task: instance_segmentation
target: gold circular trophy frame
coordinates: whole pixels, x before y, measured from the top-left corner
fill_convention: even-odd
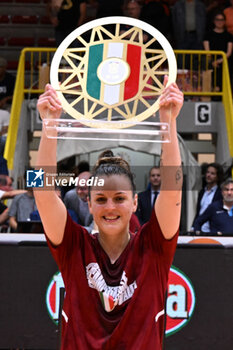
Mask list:
[[[172,48],[167,40],[157,29],[142,21],[127,17],[106,17],[91,21],[81,26],[72,32],[65,38],[56,51],[51,64],[50,76],[51,84],[56,90],[64,111],[77,120],[81,119],[83,123],[92,121],[90,126],[96,128],[114,129],[128,127],[122,123],[107,123],[119,117],[132,125],[143,121],[155,113],[159,108],[159,97],[164,89],[163,82],[164,75],[168,75],[168,85],[176,80],[177,69],[175,56]]]

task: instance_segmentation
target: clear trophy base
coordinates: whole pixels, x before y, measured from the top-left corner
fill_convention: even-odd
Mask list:
[[[131,122],[123,120],[111,121],[102,120],[72,119],[44,119],[43,123],[47,138],[68,139],[95,141],[118,141],[137,142],[160,143],[170,143],[170,127],[168,123],[154,122]]]

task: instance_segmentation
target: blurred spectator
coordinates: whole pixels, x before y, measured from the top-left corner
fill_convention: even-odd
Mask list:
[[[14,90],[15,82],[15,77],[7,71],[7,62],[5,58],[1,57],[0,58],[0,109],[9,110],[11,105]]]
[[[136,0],[131,0],[127,3],[126,8],[126,15],[135,19],[142,19],[140,18],[141,10],[142,6],[140,1]],[[133,26],[124,24],[125,25],[121,25],[121,34],[132,28],[132,27]],[[148,36],[144,31],[143,36],[143,40],[145,43],[148,39]],[[132,33],[128,35],[130,36],[126,36],[126,38],[130,38],[132,34]],[[138,40],[138,37],[135,37],[135,40]]]
[[[228,7],[224,9],[224,13],[226,18],[226,28],[228,32],[232,35],[233,35],[233,0],[230,0],[229,2],[231,6]]]
[[[76,222],[77,224],[78,222],[79,224],[77,215],[74,210],[68,209],[67,209],[70,216],[71,216],[72,220]],[[62,192],[62,187],[55,186],[56,188],[56,192],[59,198],[61,198],[63,201]],[[40,219],[39,213],[37,210],[37,213],[34,213],[39,216]]]
[[[96,15],[98,6],[98,4],[97,0],[87,0],[87,13],[86,22],[88,22],[92,20],[96,19]]]
[[[12,183],[12,177],[11,179],[8,175],[2,174],[0,174],[0,190],[5,191],[9,191],[13,190]]]
[[[86,171],[89,172],[90,170],[90,166],[89,162],[85,161],[80,161],[77,166],[75,170],[76,176],[77,176],[81,173]]]
[[[96,17],[98,18],[110,16],[122,16],[123,14],[123,12],[124,0],[116,0],[112,1],[108,0],[97,0],[97,12]]]
[[[201,165],[201,188],[204,188],[206,184],[206,182],[205,178],[207,169],[209,165],[209,163],[205,162],[204,161]]]
[[[10,120],[10,113],[6,110],[0,109],[0,153],[3,157],[7,133]]]
[[[63,173],[66,173],[67,171],[67,169],[70,169],[72,167],[71,173],[73,173],[74,177],[78,177],[80,173],[88,171],[87,172],[91,171],[90,170],[90,163],[84,160],[82,161],[80,161],[77,166],[73,167],[74,166],[69,166],[69,164],[67,164],[65,168],[60,167],[59,171]],[[60,188],[61,198],[63,200],[65,195],[67,192],[75,187],[73,183],[72,185],[68,186],[64,186]],[[69,171],[68,171],[69,174],[71,172]]]
[[[150,169],[149,176],[150,186],[146,189],[148,190],[138,193],[138,205],[136,213],[137,216],[141,225],[142,225],[148,221],[149,221],[154,204],[160,190],[161,180],[160,174],[160,170],[159,166],[155,166]]]
[[[223,12],[218,11],[214,14],[213,21],[213,28],[206,33],[205,38],[203,44],[206,51],[212,50],[216,50],[225,52],[228,60],[232,54],[233,42],[233,36],[226,31],[225,22],[225,16]],[[221,91],[222,87],[222,64],[223,60],[222,56],[218,56],[212,60],[211,64],[213,69],[212,80],[215,84],[214,78],[216,73],[216,78],[215,91]]]
[[[0,174],[8,175],[9,174],[7,165],[7,161],[6,160],[0,152]],[[2,145],[3,149],[4,151],[5,143],[4,141]]]
[[[144,22],[148,23],[157,29],[168,38],[170,36],[171,26],[170,11],[169,7],[165,1],[157,0],[145,0],[145,4],[143,6],[141,10],[141,20],[146,21]]]
[[[209,205],[202,215],[198,217],[196,221],[195,220],[194,230],[196,234],[200,234],[202,226],[205,222],[209,221],[210,225],[210,233],[220,235],[233,235],[233,179],[228,179],[221,185],[222,195],[223,199],[216,201]]]
[[[175,4],[172,9],[172,15],[173,31],[175,42],[175,49],[203,49],[203,41],[205,32],[206,24],[206,9],[204,4],[199,0],[178,0]]]
[[[7,71],[7,63],[6,58],[0,57],[0,145],[1,169],[2,173],[4,171],[5,174],[8,174],[7,166],[6,161],[3,157],[6,139],[10,117],[10,113],[9,113],[11,106],[15,83],[15,77]]]
[[[30,214],[30,220],[33,221],[37,221],[41,222],[41,220],[40,215],[38,210],[37,209],[33,211]],[[74,222],[78,223],[78,219],[76,213],[72,210],[68,210],[69,213],[73,221],[76,221]],[[61,191],[61,187],[55,186],[55,190],[57,195],[58,195],[58,197],[62,199]]]
[[[5,222],[8,218],[8,210],[7,206],[0,202],[0,225]]]
[[[224,0],[203,0],[204,4],[205,4],[207,13],[210,13],[208,12],[219,10],[219,11],[224,9],[225,8],[228,1]]]
[[[85,171],[80,174],[79,175],[79,181],[77,187],[69,191],[65,194],[64,201],[66,207],[68,211],[71,210],[76,214],[78,223],[84,227],[90,234],[91,232],[94,224],[93,222],[93,218],[89,211],[88,202],[88,187],[87,185],[81,186],[80,184],[80,180],[84,180],[87,181],[90,177],[91,176],[90,172]]]
[[[9,209],[4,204],[0,202],[0,232],[6,232],[8,228],[8,224],[7,221],[9,217],[8,214]]]
[[[10,119],[10,115],[9,111],[1,109],[0,110],[0,174],[3,174],[8,175],[8,171],[7,162],[5,158],[4,157],[4,152],[7,134]]]
[[[133,0],[131,0],[127,2],[126,9],[126,13],[128,17],[132,17],[133,18],[138,19],[140,18],[142,5],[141,1]]]
[[[26,190],[14,190],[12,186],[12,180],[9,176],[4,174],[0,174],[0,200],[9,199],[14,197],[20,194],[26,193]]]
[[[55,35],[56,45],[59,46],[62,41],[74,30],[85,22],[86,18],[86,0],[66,0],[60,1],[60,6],[58,5],[56,0],[50,0],[49,5],[49,13],[51,22],[55,29]]]
[[[218,11],[223,11],[227,6],[227,2],[229,1],[223,0],[204,0],[204,3],[206,7],[207,18],[206,27],[207,31],[211,29],[212,29],[213,21],[213,17],[215,12]]]
[[[11,229],[15,232],[17,231],[17,227],[19,222],[23,222],[30,221],[30,214],[35,211],[37,210],[37,209],[34,197],[33,191],[30,187],[24,194],[21,194],[15,197],[14,198],[10,207],[9,212],[9,222]]]
[[[221,183],[223,179],[223,170],[220,164],[216,163],[211,163],[207,166],[205,176],[205,186],[199,193],[197,202],[196,213],[192,227],[191,231],[192,231],[194,226],[200,215],[202,215],[208,206],[213,202],[222,199],[222,192],[220,186]],[[208,222],[206,222],[201,228],[202,232],[210,232],[210,227]]]

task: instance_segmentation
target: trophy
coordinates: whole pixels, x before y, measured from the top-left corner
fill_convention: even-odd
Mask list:
[[[57,138],[66,139],[93,140],[118,140],[130,142],[169,142],[169,123],[161,123],[157,114],[159,107],[159,98],[164,88],[163,82],[164,76],[168,75],[168,84],[175,81],[177,72],[175,55],[168,41],[157,29],[142,21],[127,17],[106,17],[91,21],[81,26],[72,32],[65,38],[56,51],[51,64],[50,76],[51,84],[55,89],[62,105],[65,115],[62,119],[44,119],[45,129],[48,137],[52,137],[54,128],[57,130]]]

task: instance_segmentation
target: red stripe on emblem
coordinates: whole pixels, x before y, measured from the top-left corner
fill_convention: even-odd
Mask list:
[[[124,100],[126,100],[132,98],[138,93],[139,85],[140,70],[141,58],[141,47],[139,46],[129,44],[127,50],[127,61],[130,67],[130,73],[129,77],[126,81],[125,83],[124,96]]]
[[[109,296],[109,304],[110,310],[113,310],[114,306],[114,300],[112,296]]]
[[[53,283],[50,293],[49,298],[50,307],[51,307],[53,313],[55,313],[56,309],[56,283]]]

